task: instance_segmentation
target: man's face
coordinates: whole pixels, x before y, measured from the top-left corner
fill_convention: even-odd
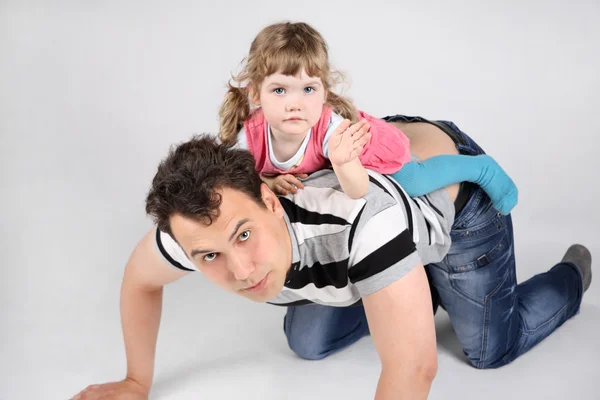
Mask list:
[[[284,211],[277,197],[263,184],[261,189],[266,207],[262,207],[244,193],[231,189],[221,189],[222,201],[220,207],[220,215],[209,225],[176,215],[172,216],[170,220],[172,233],[189,258],[208,279],[225,290],[245,297],[257,302],[265,302],[271,300],[282,290],[291,261],[291,243],[289,233],[284,218]]]

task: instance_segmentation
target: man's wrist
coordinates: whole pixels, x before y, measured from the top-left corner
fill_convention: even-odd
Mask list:
[[[139,378],[128,374],[125,379],[126,382],[128,382],[139,389],[139,391],[145,393],[143,394],[149,395],[150,390],[152,385],[152,381],[151,380]]]

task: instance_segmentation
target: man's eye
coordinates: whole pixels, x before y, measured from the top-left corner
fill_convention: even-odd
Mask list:
[[[239,240],[241,241],[245,241],[249,239],[250,235],[250,231],[248,230],[247,230],[243,232],[239,235]]]
[[[217,254],[215,253],[210,253],[208,254],[207,254],[203,257],[204,261],[209,262],[213,261],[216,258]]]
[[[285,92],[286,91],[282,88],[277,88],[272,91],[276,94],[284,94]]]

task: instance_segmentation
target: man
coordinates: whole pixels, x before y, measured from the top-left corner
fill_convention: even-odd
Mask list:
[[[441,304],[448,312],[469,360],[477,367],[494,367],[513,360],[578,312],[581,297],[591,278],[591,258],[581,245],[570,249],[561,264],[519,286],[515,285],[511,217],[497,215],[479,189],[461,190],[450,253],[450,231],[455,217],[454,202],[460,189],[457,185],[411,200],[390,178],[370,172],[370,187],[365,198],[353,200],[343,195],[332,171],[318,171],[303,182],[304,188],[295,195],[278,198],[259,179],[249,152],[222,147],[209,137],[199,137],[179,146],[160,165],[147,200],[147,212],[154,217],[159,229],[151,230],[135,249],[127,265],[122,290],[122,317],[128,363],[128,375],[125,381],[90,387],[74,398],[84,399],[129,393],[134,398],[146,399],[151,386],[163,286],[197,269],[223,289],[256,301],[289,306],[284,328],[291,348],[304,358],[322,358],[370,333],[383,365],[375,399],[401,398],[426,399],[437,368],[432,304],[424,264],[429,264],[428,272]],[[412,151],[422,159],[437,154],[475,154],[478,148],[450,123],[437,123],[398,116],[389,118],[410,136]],[[513,332],[534,327],[543,326],[543,332],[530,332],[524,343]],[[544,310],[527,308],[544,298]],[[484,327],[475,313],[487,313]],[[502,309],[489,310],[489,302]],[[331,329],[316,329],[328,323]]]

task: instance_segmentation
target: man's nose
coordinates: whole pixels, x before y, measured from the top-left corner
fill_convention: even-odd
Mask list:
[[[255,268],[252,262],[244,255],[234,255],[230,256],[229,265],[229,269],[234,276],[236,280],[245,280],[254,272]]]

